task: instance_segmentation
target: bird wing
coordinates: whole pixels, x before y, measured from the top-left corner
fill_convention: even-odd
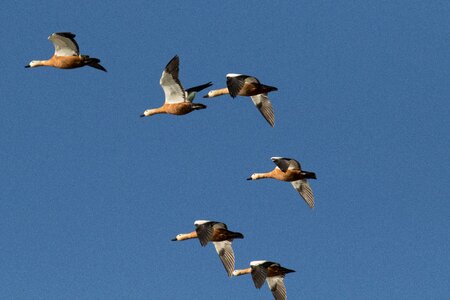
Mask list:
[[[170,61],[165,68],[160,79],[160,84],[164,90],[165,96],[165,103],[170,103],[170,104],[186,102],[186,95],[185,91],[180,82],[178,78],[179,70],[179,58],[176,54]]]
[[[78,56],[79,54],[79,47],[77,43],[74,38],[75,38],[75,34],[68,32],[60,32],[58,33],[54,33],[47,38],[53,43],[53,44],[55,48],[55,52],[54,55],[59,56]]]
[[[212,86],[212,82],[208,82],[208,83],[201,85],[193,87],[186,89],[186,92],[189,94],[193,92],[198,92],[208,87]]]
[[[185,91],[187,95],[187,101],[192,102],[195,97],[197,93],[198,92],[212,85],[212,82],[208,82],[208,83],[201,85],[189,88]]]
[[[285,300],[287,299],[286,292],[286,288],[284,283],[283,276],[275,276],[271,277],[267,277],[267,279],[266,280],[273,295],[275,300]]]
[[[232,242],[228,240],[224,240],[226,241],[217,242],[213,242],[213,243],[218,254],[226,271],[227,271],[228,276],[231,276],[233,271],[234,271],[235,262],[234,253],[232,247]]]
[[[260,289],[264,283],[265,280],[267,276],[267,272],[268,272],[267,268],[263,267],[260,265],[255,265],[250,267],[253,269],[251,273],[253,281],[256,288]]]
[[[313,192],[309,184],[306,179],[303,179],[291,182],[292,186],[296,189],[304,200],[308,205],[310,208],[314,208],[314,197]]]
[[[214,227],[216,224],[220,224],[220,223],[212,221],[197,225],[196,226],[196,230],[198,238],[202,246],[206,246],[208,242],[212,239],[214,231]]]
[[[246,83],[255,83],[259,84],[259,80],[254,77],[246,75],[240,74],[227,74],[227,85],[229,92],[230,96],[234,98],[238,95],[240,91],[245,84]]]
[[[301,167],[299,162],[294,159],[282,157],[272,157],[271,160],[284,172],[285,172],[289,169],[294,170],[301,170]]]
[[[275,118],[271,102],[268,97],[267,93],[263,93],[265,94],[260,94],[253,96],[251,96],[251,99],[262,115],[271,126],[274,127]]]

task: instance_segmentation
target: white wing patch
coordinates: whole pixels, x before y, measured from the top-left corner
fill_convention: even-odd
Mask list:
[[[230,73],[225,76],[227,77],[235,77],[240,76],[243,74]]]
[[[213,243],[218,254],[224,267],[227,272],[228,276],[232,276],[233,270],[234,272],[235,262],[234,253],[232,248],[232,244],[230,241],[226,240],[226,241],[217,242],[213,242]]]
[[[172,104],[177,103],[181,103],[186,101],[186,94],[182,86],[173,78],[171,74],[170,74],[165,71],[163,71],[160,81],[160,85],[161,85],[164,91],[165,95],[165,102],[168,103]]]
[[[274,276],[272,277],[268,277],[266,280],[273,295],[275,300],[286,300],[287,296],[286,295],[286,290],[284,282],[282,276]]]
[[[263,93],[265,94],[260,94],[253,96],[251,96],[251,99],[262,115],[271,126],[274,127],[275,119],[273,110],[271,102],[268,97],[267,93]]]
[[[55,50],[54,55],[59,56],[78,56],[79,54],[79,49],[77,44],[75,40],[74,39],[75,35],[74,34],[66,33],[61,33],[65,36],[59,35],[58,33],[54,33],[47,38],[54,44]]]
[[[194,225],[200,225],[210,222],[209,220],[196,220],[194,223]]]
[[[309,184],[306,179],[303,179],[291,182],[292,185],[298,192],[310,208],[314,208],[314,197],[313,192]]]

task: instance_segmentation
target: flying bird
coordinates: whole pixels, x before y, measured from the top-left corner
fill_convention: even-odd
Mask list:
[[[277,165],[272,171],[265,173],[255,173],[250,176],[247,180],[256,180],[264,178],[271,178],[283,181],[291,182],[292,185],[297,191],[308,205],[310,208],[314,208],[314,196],[311,188],[307,180],[308,179],[317,179],[314,172],[305,171],[301,169],[301,165],[297,160],[289,158],[279,157],[271,157],[272,161]]]
[[[141,117],[151,116],[157,114],[163,114],[184,115],[196,110],[205,109],[206,105],[192,102],[195,97],[196,93],[212,85],[211,82],[185,90],[178,78],[179,70],[179,58],[177,55],[172,58],[163,71],[160,82],[165,94],[165,102],[161,107],[152,109],[145,110]]]
[[[227,87],[225,88],[210,91],[203,98],[210,98],[220,96],[226,94],[230,94],[230,96],[234,98],[238,96],[250,96],[253,102],[267,122],[273,127],[275,122],[274,114],[271,102],[268,97],[268,93],[279,90],[275,87],[261,84],[257,78],[252,76],[240,74],[226,74],[227,82]]]
[[[224,223],[206,220],[198,220],[194,222],[195,230],[189,233],[183,234],[179,234],[171,241],[180,241],[189,239],[198,238],[200,242],[201,246],[206,246],[210,242],[214,243],[215,248],[228,275],[231,276],[234,269],[235,262],[234,253],[232,247],[232,243],[233,239],[243,239],[244,237],[241,233],[229,231]]]
[[[92,58],[87,55],[81,55],[79,51],[79,47],[75,39],[75,34],[68,32],[60,32],[51,34],[48,38],[53,44],[55,48],[54,55],[48,60],[34,60],[24,67],[29,68],[44,66],[49,66],[62,69],[70,69],[82,67],[86,65],[106,72],[107,71],[100,63],[100,59],[96,58]]]
[[[286,274],[291,273],[296,271],[289,269],[283,267],[277,263],[264,260],[259,261],[254,261],[250,262],[250,268],[244,269],[236,270],[232,272],[232,276],[240,276],[246,274],[251,274],[254,284],[257,289],[260,289],[264,283],[266,280],[273,295],[275,300],[287,300],[286,292],[286,288],[284,282],[284,278]]]

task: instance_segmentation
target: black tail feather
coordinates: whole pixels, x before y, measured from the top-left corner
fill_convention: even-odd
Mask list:
[[[278,88],[271,86],[266,85],[262,85],[262,87],[264,91],[264,93],[266,93],[274,91],[278,91]]]
[[[94,68],[98,69],[102,71],[107,72],[107,70],[101,65],[100,64],[100,59],[96,58],[91,58],[88,56],[86,56],[86,65],[87,65]]]
[[[242,239],[244,238],[243,234],[242,234],[238,232],[230,232],[231,234],[231,238],[234,239]]]
[[[207,107],[206,105],[199,103],[193,103],[192,106],[193,109],[196,110],[206,109]]]
[[[313,179],[317,179],[316,174],[313,172],[306,171],[302,171],[303,174],[305,178]]]

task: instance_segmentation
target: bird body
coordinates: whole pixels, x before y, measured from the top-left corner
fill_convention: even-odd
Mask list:
[[[286,274],[291,273],[296,271],[289,269],[283,267],[277,263],[265,260],[259,260],[250,262],[250,267],[245,269],[235,270],[233,271],[232,276],[239,276],[247,274],[251,274],[254,284],[257,289],[260,289],[266,280],[275,300],[287,300],[286,291],[284,282],[284,278]]]
[[[281,157],[271,157],[272,161],[277,165],[272,171],[264,173],[255,173],[250,176],[247,180],[255,180],[267,178],[278,179],[276,180],[291,182],[292,186],[296,189],[302,198],[303,198],[310,208],[314,208],[314,196],[311,188],[307,180],[308,179],[316,179],[316,175],[314,172],[304,171],[302,170],[299,162],[294,159]]]
[[[34,60],[29,63],[30,64],[24,67],[31,67],[48,66],[63,69],[70,69],[82,67],[86,65],[106,72],[105,68],[99,64],[100,60],[97,58],[92,58],[87,55],[81,55],[79,52],[79,47],[75,39],[75,34],[67,32],[60,32],[58,33],[54,33],[47,38],[54,44],[55,49],[55,53],[50,59],[46,60]]]
[[[176,54],[167,65],[163,72],[160,80],[160,84],[164,91],[165,95],[165,101],[162,107],[145,110],[141,117],[146,117],[158,114],[184,115],[196,110],[205,109],[206,105],[192,102],[197,92],[202,90],[207,87],[212,86],[211,82],[185,90],[178,79],[179,67],[179,58]]]
[[[228,94],[233,98],[240,96],[249,96],[262,115],[273,128],[275,120],[272,105],[267,94],[270,92],[279,90],[275,87],[261,84],[257,78],[252,76],[240,74],[232,74],[227,74],[227,87],[225,88],[210,91],[203,98],[210,98]]]
[[[234,239],[243,239],[244,237],[241,233],[228,230],[226,224],[220,222],[204,220],[199,220],[194,223],[196,229],[192,232],[183,234],[179,234],[171,241],[180,241],[189,239],[198,238],[200,242],[201,246],[206,246],[210,242],[214,243],[215,248],[228,275],[230,277],[234,269],[235,258],[234,257],[234,252],[231,245]]]

